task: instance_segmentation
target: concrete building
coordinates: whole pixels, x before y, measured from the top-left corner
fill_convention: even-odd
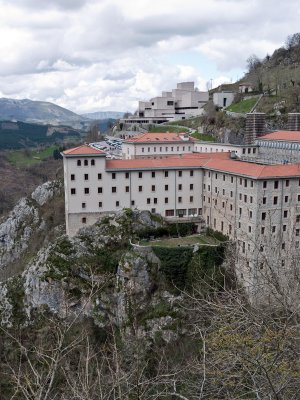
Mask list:
[[[194,82],[182,82],[177,84],[177,88],[170,91],[165,91],[159,96],[153,98],[148,101],[140,101],[138,108],[138,117],[132,117],[120,120],[121,123],[126,124],[139,123],[143,124],[160,123],[175,120],[185,119],[186,118],[203,114],[203,107],[207,102],[209,98],[208,92],[202,92],[195,89]]]
[[[213,101],[214,105],[218,106],[219,108],[223,108],[227,107],[232,104],[232,103],[234,99],[235,93],[231,91],[224,91],[220,92],[217,92],[213,93]]]

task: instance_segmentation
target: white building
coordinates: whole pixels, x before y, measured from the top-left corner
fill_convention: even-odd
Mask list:
[[[227,107],[232,104],[232,103],[234,99],[235,93],[231,91],[224,91],[220,92],[217,92],[213,93],[213,101],[214,105],[219,106],[217,107],[223,108]]]
[[[177,88],[170,91],[165,91],[159,96],[153,98],[148,101],[140,101],[138,108],[138,117],[133,117],[119,120],[122,122],[131,124],[139,122],[144,124],[159,123],[174,120],[178,120],[193,116],[202,115],[203,113],[203,107],[207,102],[209,98],[208,92],[202,92],[195,89],[194,82],[182,82],[177,84]]]
[[[103,152],[88,145],[84,145],[63,152],[64,166],[66,220],[67,235],[73,236],[82,227],[93,224],[103,215],[125,208],[136,208],[161,214],[164,218],[172,220],[192,219],[196,216],[204,221],[206,226],[223,233],[236,242],[238,250],[236,268],[237,276],[254,297],[262,293],[262,281],[269,272],[270,265],[265,260],[271,261],[272,274],[279,274],[284,281],[289,275],[291,264],[300,257],[300,164],[264,165],[254,161],[248,162],[232,158],[232,152],[227,151],[192,153],[159,157],[113,160],[108,160]],[[300,136],[300,132],[289,132],[293,135]],[[248,147],[244,147],[242,152],[248,153]],[[250,152],[257,148],[249,146]]]
[[[195,140],[186,133],[144,133],[123,141],[122,146],[122,154],[124,159],[163,157],[171,155],[190,153],[194,152],[194,146]]]

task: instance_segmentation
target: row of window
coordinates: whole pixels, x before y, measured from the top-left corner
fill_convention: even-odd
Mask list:
[[[75,181],[75,174],[72,174],[70,175],[71,181]],[[156,177],[156,172],[154,171],[151,172],[151,177],[154,178]],[[164,171],[164,177],[169,177],[169,171]],[[111,175],[112,180],[113,179],[116,179],[116,174],[114,171]],[[195,171],[191,170],[189,172],[190,177],[192,177],[194,176],[194,172]],[[139,172],[138,174],[138,178],[143,178],[143,172]],[[88,180],[89,178],[89,174],[84,174],[84,180]],[[126,172],[125,175],[125,179],[129,179],[129,172]],[[102,174],[100,173],[98,173],[98,180],[101,180],[102,178]],[[182,177],[182,175],[183,171],[178,171],[178,176],[181,177]]]
[[[185,151],[185,147],[184,145],[181,149],[178,145],[177,147],[177,151]],[[153,147],[153,151],[156,152],[157,152],[158,148],[157,147]],[[165,152],[167,152],[169,151],[169,147],[166,146],[165,148]],[[174,146],[171,146],[170,149],[171,152],[175,151],[174,150]],[[152,152],[151,151],[151,147],[148,147],[147,150],[148,153]],[[163,147],[159,147],[159,152],[163,152]],[[141,149],[142,153],[146,152],[145,151],[145,149],[143,146]],[[188,146],[188,151],[191,151],[191,146]],[[129,153],[129,148],[128,151]]]
[[[113,193],[117,193],[117,187],[115,186],[111,188],[111,192]],[[102,194],[103,192],[103,188],[101,187],[99,187],[97,188],[98,194]],[[75,195],[76,193],[76,188],[71,188],[71,195]],[[90,193],[90,189],[88,188],[84,188],[84,194],[88,194]],[[151,191],[154,192],[156,191],[156,185],[152,185],[151,187]],[[192,190],[194,189],[194,184],[189,184],[189,189]],[[169,190],[169,185],[164,185],[165,192]],[[138,191],[141,192],[143,191],[143,186],[138,186]],[[129,186],[125,186],[125,192],[129,192],[130,188]],[[178,184],[178,190],[181,191],[182,189],[182,184]]]
[[[83,161],[83,165],[86,166],[88,166],[89,165],[89,161],[88,159],[84,159]],[[93,159],[90,160],[90,164],[91,166],[95,166],[95,160]],[[81,166],[82,164],[82,160],[78,159],[77,162],[77,166]]]

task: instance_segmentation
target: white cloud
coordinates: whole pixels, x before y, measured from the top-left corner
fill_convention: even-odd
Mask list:
[[[44,100],[50,100],[78,112],[96,111],[101,108],[133,111],[137,106],[137,101],[157,95],[163,90],[170,89],[180,80],[194,80],[199,89],[205,90],[207,81],[212,77],[214,83],[228,81],[229,70],[236,69],[243,70],[248,56],[253,53],[262,57],[283,43],[288,34],[295,33],[298,29],[300,6],[296,0],[290,0],[289,5],[282,1],[275,3],[270,0],[208,0],[204,2],[197,0],[165,0],[156,4],[150,0],[54,0],[0,0],[1,13],[0,18],[0,52],[2,56],[0,66],[0,87],[3,96]],[[197,67],[183,60],[171,65],[167,55],[175,55],[186,51],[193,55],[194,59],[208,60],[216,66],[213,74],[206,72],[205,65]]]

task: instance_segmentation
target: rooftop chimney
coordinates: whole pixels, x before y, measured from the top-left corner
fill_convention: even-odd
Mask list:
[[[291,131],[300,131],[300,113],[288,113],[288,130]]]
[[[254,144],[256,137],[262,135],[265,131],[265,113],[248,113],[246,117],[246,131],[244,140],[245,144],[249,145]]]

